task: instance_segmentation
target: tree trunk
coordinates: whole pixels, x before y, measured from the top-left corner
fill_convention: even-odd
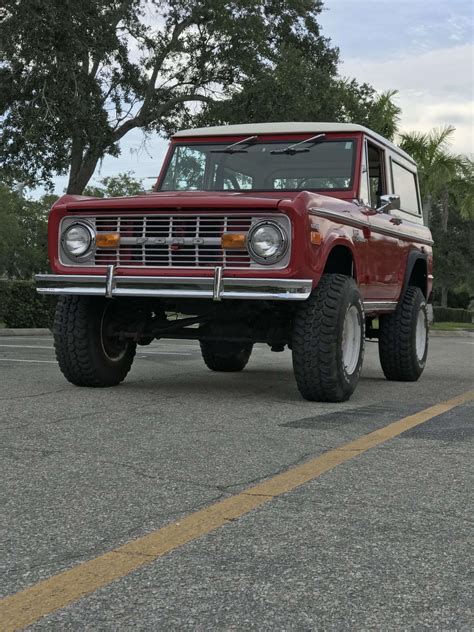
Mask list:
[[[448,305],[448,286],[444,284],[441,287],[441,306],[443,307],[447,307]]]
[[[84,152],[84,147],[80,141],[73,140],[71,154],[71,168],[69,172],[69,179],[67,187],[67,192],[71,195],[81,195],[93,175],[100,157],[96,152],[93,152],[89,149]]]
[[[422,205],[423,207],[422,209],[424,222],[425,226],[430,226],[431,219],[432,199],[432,195],[428,194]]]
[[[448,228],[449,210],[449,193],[446,187],[442,192],[441,199],[441,227],[443,232],[446,233]]]

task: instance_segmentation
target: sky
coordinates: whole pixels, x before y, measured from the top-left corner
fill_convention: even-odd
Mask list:
[[[474,154],[473,138],[474,88],[473,3],[469,0],[325,0],[324,8],[319,20],[323,35],[330,38],[333,44],[339,48],[341,60],[340,74],[370,84],[379,91],[398,89],[396,100],[402,109],[401,131],[428,131],[434,127],[452,125],[456,128],[452,150],[459,153]],[[143,133],[135,129],[122,140],[119,158],[106,157],[94,175],[91,184],[97,183],[100,179],[122,172],[133,171],[136,178],[145,178],[144,183],[148,189],[158,174],[166,149],[167,143],[154,134],[145,143]],[[68,178],[62,177],[55,180],[56,193],[62,193]]]

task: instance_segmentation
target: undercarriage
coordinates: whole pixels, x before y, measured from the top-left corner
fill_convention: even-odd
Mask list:
[[[119,299],[110,302],[109,316],[107,320],[107,335],[122,341],[132,341],[141,345],[147,344],[156,339],[183,339],[213,342],[227,342],[247,344],[266,343],[275,351],[283,351],[286,344],[291,347],[291,330],[294,308],[293,304],[261,301],[234,301],[230,303],[217,303],[210,301],[190,300]]]

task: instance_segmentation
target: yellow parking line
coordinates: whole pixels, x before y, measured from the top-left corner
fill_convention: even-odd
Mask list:
[[[311,481],[329,470],[406,431],[473,399],[474,391],[470,391],[397,421],[292,468],[244,491],[189,515],[178,522],[131,541],[113,550],[42,581],[22,591],[0,600],[0,631],[7,632],[20,629],[35,622],[42,617],[77,600],[150,563],[173,550],[214,530],[283,494]]]

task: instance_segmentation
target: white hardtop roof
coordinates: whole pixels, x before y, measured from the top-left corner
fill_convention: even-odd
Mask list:
[[[258,135],[292,133],[327,133],[331,132],[340,133],[345,133],[362,132],[375,139],[395,152],[403,156],[414,164],[413,158],[400,148],[377,133],[363,126],[357,124],[347,123],[309,122],[271,122],[269,123],[258,123],[216,126],[212,127],[193,128],[179,131],[173,135],[173,138],[208,136],[241,135]]]

